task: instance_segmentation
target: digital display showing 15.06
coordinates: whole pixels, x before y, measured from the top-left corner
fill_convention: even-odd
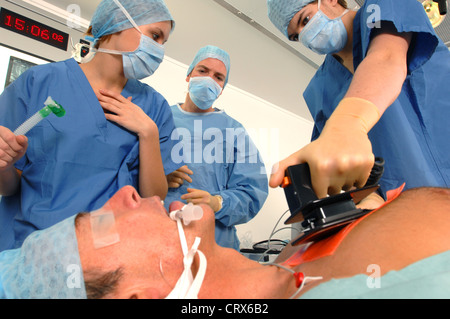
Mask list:
[[[68,34],[48,26],[4,8],[0,8],[0,27],[20,34],[39,41],[60,49],[66,51],[67,51],[69,35]]]

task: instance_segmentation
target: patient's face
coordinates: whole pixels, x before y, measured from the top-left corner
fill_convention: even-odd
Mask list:
[[[141,198],[133,187],[127,186],[118,191],[104,206],[102,210],[108,210],[114,212],[116,230],[120,238],[119,243],[100,249],[95,249],[91,232],[89,215],[84,216],[80,221],[77,231],[80,255],[84,270],[101,266],[102,270],[113,270],[123,266],[128,274],[155,282],[157,276],[161,276],[160,265],[164,273],[164,279],[170,288],[175,284],[183,269],[183,256],[176,222],[169,217],[159,197]],[[214,244],[214,215],[210,207],[202,206],[205,215],[201,221],[192,222],[189,226],[184,226],[189,248],[197,235],[202,238],[202,245],[200,249],[208,250],[207,245]],[[171,210],[179,209],[184,205],[180,201],[171,204]]]

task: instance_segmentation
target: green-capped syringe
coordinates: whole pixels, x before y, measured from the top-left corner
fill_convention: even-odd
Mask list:
[[[65,115],[65,111],[63,107],[55,101],[49,96],[44,103],[45,106],[39,111],[27,120],[17,128],[14,132],[16,136],[20,135],[24,135],[40,122],[42,120],[52,113],[58,117],[62,117]]]

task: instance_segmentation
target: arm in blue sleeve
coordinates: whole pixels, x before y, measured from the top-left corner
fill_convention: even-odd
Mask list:
[[[172,159],[171,152],[176,142],[176,141],[171,138],[173,130],[175,129],[175,125],[173,117],[172,112],[168,103],[160,94],[157,94],[157,101],[154,101],[159,105],[160,111],[155,121],[158,127],[160,144],[161,156],[164,168],[165,175],[169,174],[181,167],[184,163],[175,163]]]
[[[223,199],[222,208],[216,214],[216,220],[226,226],[231,226],[240,224],[250,221],[259,211],[265,202],[268,195],[268,180],[264,164],[257,149],[246,132],[242,129],[243,135],[238,136],[237,141],[245,139],[245,145],[239,142],[235,143],[234,156],[234,163],[229,165],[228,180],[226,184],[226,189],[212,195],[220,195]]]
[[[398,0],[394,1],[388,0],[367,0],[361,10],[360,20],[361,28],[361,42],[362,54],[361,59],[366,56],[371,40],[378,34],[392,29],[391,24],[398,33],[405,33],[409,32],[413,33],[413,37],[408,54],[408,70],[411,72],[418,68],[428,61],[439,43],[439,39],[429,20],[421,3],[415,0]]]

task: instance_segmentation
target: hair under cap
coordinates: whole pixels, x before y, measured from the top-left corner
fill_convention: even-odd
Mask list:
[[[268,16],[271,21],[279,31],[280,30],[288,39],[289,37],[287,29],[290,22],[297,12],[298,12],[309,3],[314,2],[314,0],[267,0],[268,12]]]
[[[4,294],[7,299],[87,299],[75,229],[75,215],[47,229],[35,232],[28,236],[21,248],[2,252],[0,256],[0,295]]]
[[[98,6],[91,21],[92,34],[95,41],[103,36],[119,32],[128,29],[133,28],[133,26],[118,5],[112,0],[103,0]],[[172,32],[175,26],[175,22],[163,0],[119,0],[119,1],[129,14],[138,26],[165,21],[172,21]]]
[[[217,47],[212,45],[208,45],[200,49],[197,53],[195,57],[188,70],[187,75],[190,75],[192,71],[198,63],[206,59],[211,58],[217,59],[223,62],[226,68],[227,72],[225,81],[224,88],[228,82],[229,75],[230,71],[231,63],[229,54],[225,51]]]

